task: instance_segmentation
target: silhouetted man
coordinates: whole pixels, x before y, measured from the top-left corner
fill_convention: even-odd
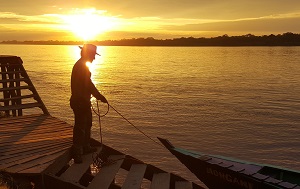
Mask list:
[[[100,56],[96,51],[97,47],[91,44],[85,44],[81,49],[81,57],[75,64],[72,71],[71,80],[71,90],[72,94],[70,100],[70,105],[73,110],[75,118],[75,124],[73,130],[73,141],[72,152],[75,163],[82,163],[82,154],[85,154],[94,152],[98,149],[90,146],[90,137],[91,133],[92,121],[91,102],[90,100],[92,94],[97,100],[101,100],[103,103],[107,103],[106,98],[102,95],[100,93],[92,82],[91,79],[91,73],[89,69],[86,65],[87,61],[88,62],[92,63],[95,58],[96,54]]]

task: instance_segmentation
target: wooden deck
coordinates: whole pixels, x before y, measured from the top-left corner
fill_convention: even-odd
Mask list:
[[[166,172],[152,165],[143,162],[100,143],[92,138],[91,144],[98,147],[98,153],[94,153],[83,155],[83,164],[74,164],[72,158],[70,149],[72,145],[73,127],[67,123],[51,116],[41,99],[27,74],[19,57],[13,56],[0,56],[0,66],[1,70],[0,87],[0,171],[16,176],[26,177],[35,183],[35,188],[48,189],[59,188],[68,189],[137,189],[141,188],[158,189],[201,189],[201,187],[174,174]],[[35,108],[41,110],[42,114],[30,115],[25,115],[23,110],[32,109]],[[99,168],[95,168],[96,156],[101,153],[101,160],[106,163]]]
[[[92,171],[94,160],[93,154],[84,155],[83,158],[84,162],[81,164],[70,164],[70,160],[66,156],[62,156],[51,166],[45,171],[44,181],[47,186],[46,188],[63,188],[100,189],[138,189],[142,188],[155,189],[202,189],[201,187],[174,174],[166,172],[152,165],[143,162],[131,156],[126,155],[107,146],[103,145],[102,147],[99,146],[98,153],[101,149],[104,156],[108,157],[108,162],[111,162],[101,168],[95,172]],[[94,145],[100,145],[97,141],[93,141]]]
[[[72,126],[49,115],[31,115],[29,116],[23,116],[8,118],[4,118],[0,119],[0,161],[0,170],[4,170],[11,173],[38,174],[41,173],[69,148],[72,146]]]
[[[39,187],[48,189],[53,188],[65,188],[76,189],[81,188],[94,189],[98,188],[105,189],[115,188],[120,189],[137,189],[141,188],[158,189],[168,189],[172,188],[179,189],[183,189],[202,188],[195,184],[184,179],[174,174],[166,172],[154,166],[145,163],[131,156],[122,153],[105,145],[101,145],[98,141],[92,139],[92,144],[98,147],[98,153],[102,152],[102,156],[108,159],[108,164],[99,169],[93,168],[96,153],[84,155],[82,164],[74,164],[71,155],[70,148],[72,144],[72,126],[67,123],[60,120],[49,115],[30,115],[26,116],[20,116],[0,119],[0,170],[16,175],[18,174],[26,176],[41,176]]]

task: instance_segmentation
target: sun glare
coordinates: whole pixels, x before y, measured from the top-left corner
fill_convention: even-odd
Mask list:
[[[64,16],[64,18],[63,18],[67,25],[67,29],[71,31],[78,37],[86,41],[94,39],[99,35],[103,34],[103,33],[111,30],[117,26],[117,21],[115,17],[111,17],[107,16],[104,15],[105,11],[98,11],[94,9],[85,9],[83,10],[77,10],[69,15]]]

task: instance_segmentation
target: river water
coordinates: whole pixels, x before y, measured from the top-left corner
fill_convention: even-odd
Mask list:
[[[98,47],[98,51],[102,56],[96,58],[91,69],[93,82],[101,92],[108,100],[110,104],[139,129],[158,142],[157,137],[167,138],[176,146],[205,153],[226,156],[252,162],[271,164],[292,169],[300,170],[300,47]],[[0,54],[21,56],[24,66],[51,115],[59,118],[71,124],[74,122],[72,111],[69,107],[70,87],[70,76],[72,67],[81,54],[78,46],[8,45],[0,45]],[[104,143],[122,152],[127,153],[146,162],[194,181],[197,179],[176,159],[165,149],[143,135],[117,114],[111,108],[107,116],[101,118],[102,133]],[[93,137],[99,140],[99,127],[98,118],[94,115],[93,128]],[[102,114],[106,112],[107,106],[101,103],[100,108]]]

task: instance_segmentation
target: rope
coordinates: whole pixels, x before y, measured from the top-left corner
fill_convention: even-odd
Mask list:
[[[98,100],[96,101],[97,105],[97,113],[95,110],[92,105],[92,109],[94,112],[98,117],[99,130],[101,146],[100,147],[101,149],[98,154],[96,151],[92,156],[93,161],[93,165],[98,169],[99,169],[106,165],[107,160],[108,161],[107,157],[104,156],[103,149],[103,142],[102,131],[101,118],[102,116],[103,117],[107,114],[109,110],[109,105],[107,112],[103,115],[101,116],[100,114],[100,110]],[[96,156],[96,157],[94,156],[95,154]]]
[[[99,114],[98,115],[98,119],[100,132],[100,136],[101,146],[103,142],[102,141],[102,132],[101,121],[100,110],[99,105],[97,100],[97,110]]]
[[[107,102],[107,110],[105,114],[101,115],[100,114],[98,100],[96,101],[97,105],[97,110],[96,112],[94,108],[92,105],[92,109],[94,113],[98,116],[102,117],[106,116],[109,112],[109,108],[110,108],[109,104]]]
[[[101,149],[99,153],[96,153],[95,152],[92,157],[93,159],[93,165],[98,168],[98,169],[103,167],[103,166],[112,164],[116,162],[116,160],[114,161],[110,161],[107,156],[105,156],[103,149],[103,142],[101,121],[101,117],[103,117],[107,115],[110,109],[110,107],[119,115],[133,127],[146,137],[158,145],[164,148],[164,146],[153,139],[140,129],[137,127],[131,122],[126,118],[117,110],[111,105],[107,102],[107,106],[108,106],[106,114],[100,115],[100,110],[98,100],[97,101],[97,110],[96,112],[92,105],[92,109],[94,112],[98,117],[98,121],[100,133]],[[96,155],[96,157],[94,157],[94,154]]]
[[[125,120],[132,126],[146,137],[153,141],[155,143],[159,145],[160,146],[165,147],[153,139],[141,130],[138,128],[126,118],[118,111],[112,106],[113,105],[108,104],[111,108]]]

